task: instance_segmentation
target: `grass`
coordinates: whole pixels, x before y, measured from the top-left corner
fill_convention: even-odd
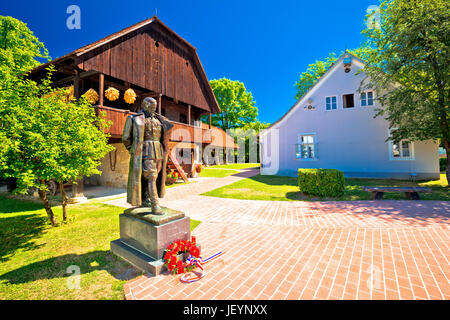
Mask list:
[[[238,169],[236,170],[242,169],[253,168],[257,168],[261,165],[258,163],[233,163],[235,164],[220,165],[216,165],[208,167],[209,168],[214,168],[231,169]]]
[[[195,181],[193,182],[180,182],[178,181],[172,184],[166,184],[166,188],[170,188],[175,187],[182,185],[193,183],[195,183]]]
[[[250,168],[254,168],[259,167],[259,163],[234,163],[236,164],[221,165],[217,165],[211,166],[204,168],[203,169],[200,174],[201,177],[209,177],[222,178],[240,172],[236,170],[238,170]]]
[[[450,201],[450,193],[446,179],[445,174],[441,174],[441,180],[421,181],[417,183],[409,181],[385,179],[346,179],[345,194],[338,198],[320,198],[310,197],[301,193],[298,186],[297,178],[293,177],[277,176],[267,176],[257,175],[205,193],[203,195],[216,197],[227,198],[251,200],[267,200],[290,201],[305,200],[309,201],[322,200],[370,200],[370,193],[362,190],[361,186],[415,186],[430,187],[431,193],[421,193],[421,199],[426,200],[445,200]],[[383,199],[401,200],[406,198],[404,193],[385,193]]]
[[[209,168],[203,168],[200,174],[200,177],[210,177],[221,178],[226,177],[233,174],[238,173],[240,172],[236,170],[221,169],[219,168],[216,169],[207,167]]]
[[[190,229],[191,231],[195,229],[195,228],[202,222],[197,220],[191,219],[190,219]]]
[[[110,253],[110,241],[119,238],[119,221],[118,216],[123,209],[93,201],[85,204],[69,206],[69,217],[74,217],[72,222],[53,228],[48,224],[46,215],[40,203],[25,201],[7,197],[0,193],[0,300],[11,299],[123,299],[123,283],[141,273],[127,263]],[[72,265],[80,266],[81,276],[81,290],[69,290],[67,284],[70,274],[66,274],[66,269]],[[61,222],[61,206],[53,209]],[[191,231],[201,222],[191,219]]]

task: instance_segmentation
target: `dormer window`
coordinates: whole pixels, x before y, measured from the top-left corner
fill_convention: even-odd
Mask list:
[[[374,94],[373,96],[373,91],[368,91],[366,92],[362,92],[360,96],[361,106],[373,106],[373,100]]]
[[[326,97],[326,110],[328,111],[333,110],[337,110],[337,96],[328,96],[330,97]]]
[[[344,109],[349,108],[353,108],[354,106],[354,94],[344,94],[343,97],[343,107]]]

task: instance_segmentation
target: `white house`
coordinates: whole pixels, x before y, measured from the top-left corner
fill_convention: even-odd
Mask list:
[[[397,144],[387,140],[390,135],[388,122],[381,117],[374,118],[375,108],[379,107],[375,99],[377,93],[373,91],[360,92],[361,81],[367,81],[367,76],[362,72],[357,72],[364,67],[364,62],[349,53],[344,53],[315,84],[306,94],[295,103],[285,115],[260,134],[260,144],[261,174],[297,176],[298,168],[332,168],[342,170],[347,177],[361,177],[409,179],[413,177],[418,179],[427,178],[439,178],[438,145],[435,141],[410,142],[406,139]]]

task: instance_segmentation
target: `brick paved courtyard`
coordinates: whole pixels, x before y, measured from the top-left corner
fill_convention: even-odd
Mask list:
[[[204,178],[197,182],[168,189],[162,204],[175,209],[183,209],[191,218],[203,221],[193,232],[202,247],[202,256],[207,257],[219,251],[225,251],[224,255],[206,266],[206,276],[200,281],[190,284],[180,283],[179,277],[167,274],[158,276],[143,275],[126,283],[124,287],[126,299],[363,299],[450,299],[449,230],[450,203],[443,201],[363,201],[341,202],[261,201],[226,199],[202,196],[200,194],[258,173],[253,170],[247,170],[238,175],[224,178]],[[106,202],[125,207],[124,198]]]

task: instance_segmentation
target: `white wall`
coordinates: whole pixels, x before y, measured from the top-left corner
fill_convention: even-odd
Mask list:
[[[373,118],[375,114],[375,108],[379,105],[361,107],[358,89],[365,74],[354,75],[361,67],[353,62],[351,72],[345,74],[342,61],[330,72],[328,76],[304,97],[293,110],[282,120],[270,129],[271,134],[263,133],[261,137],[262,146],[262,174],[297,175],[298,168],[334,168],[344,171],[345,175],[350,177],[371,177],[410,178],[411,173],[416,173],[418,178],[439,178],[438,149],[438,144],[432,141],[420,142],[414,142],[414,160],[390,160],[389,151],[389,143],[385,141],[388,136],[388,123],[381,117]],[[316,137],[317,159],[313,160],[296,159],[296,147],[299,133],[314,133]],[[277,133],[272,131],[278,129],[279,147],[274,144],[270,146],[272,157],[279,149],[279,170],[275,172],[270,172],[266,165],[277,162],[267,156],[269,138]],[[355,98],[355,107],[350,109],[343,109],[342,94],[353,93]],[[338,109],[334,111],[325,111],[325,97],[337,95]],[[313,110],[305,109],[308,99],[312,99]]]

